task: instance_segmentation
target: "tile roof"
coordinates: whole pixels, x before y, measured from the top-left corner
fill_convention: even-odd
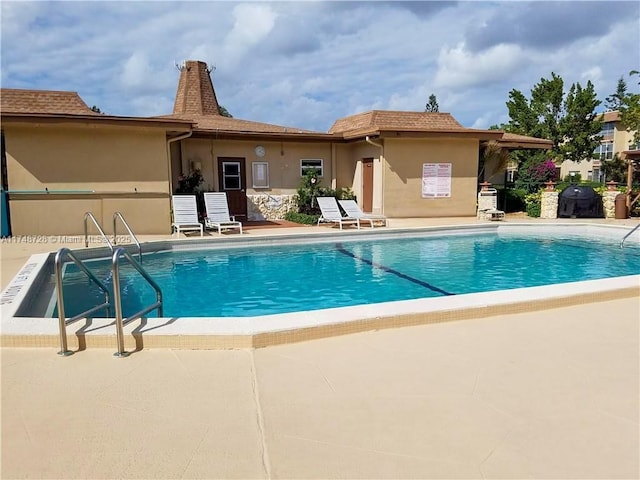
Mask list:
[[[382,130],[392,130],[396,129],[422,131],[468,131],[448,113],[429,112],[389,111],[373,110],[373,111],[358,114],[351,116],[338,119],[329,130],[330,133],[355,133],[359,131]]]
[[[5,113],[51,114],[100,115],[89,108],[76,92],[11,89],[4,88],[0,90],[0,112]]]

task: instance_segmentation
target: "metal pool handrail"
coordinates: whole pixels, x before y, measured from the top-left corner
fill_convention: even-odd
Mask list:
[[[112,244],[98,222],[94,216],[91,212],[86,212],[84,216],[84,229],[85,247],[88,247],[88,236],[87,219],[91,219],[101,235],[103,239],[113,253],[114,248]]]
[[[627,238],[637,230],[640,228],[640,222],[639,224],[635,226],[632,230],[625,235],[621,241],[620,246],[620,248],[623,248],[624,242]]]
[[[67,343],[66,326],[90,314],[103,308],[106,308],[108,317],[111,304],[109,291],[105,284],[93,274],[75,254],[67,248],[62,248],[56,253],[55,260],[56,284],[57,293],[58,311],[60,338],[60,343],[61,349],[57,354],[67,356],[73,354],[68,348]],[[105,302],[99,305],[94,306],[86,311],[67,319],[65,314],[63,292],[63,277],[62,273],[63,265],[63,259],[67,255],[76,264],[82,272],[95,282],[105,295]]]
[[[123,224],[136,245],[138,250],[138,254],[140,263],[142,263],[142,259],[141,246],[137,238],[123,216],[119,211],[115,211],[113,215],[113,244],[116,245],[117,243],[117,231],[116,229],[117,219],[120,219]]]
[[[129,252],[122,247],[119,247],[114,250],[112,257],[113,286],[116,320],[116,329],[117,345],[118,351],[113,355],[119,357],[124,357],[129,354],[124,349],[124,343],[123,326],[134,320],[155,309],[158,309],[158,316],[163,317],[163,306],[162,291],[158,285],[135,259],[131,256]],[[119,266],[119,260],[123,255],[133,267],[137,270],[156,292],[157,301],[138,312],[124,319],[122,311],[120,283]]]

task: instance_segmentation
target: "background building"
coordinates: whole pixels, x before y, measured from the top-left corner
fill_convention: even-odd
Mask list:
[[[632,144],[635,131],[627,131],[620,119],[620,112],[616,111],[603,113],[601,119],[604,123],[600,134],[602,138],[601,142],[594,152],[594,158],[590,159],[586,159],[580,162],[566,161],[562,162],[560,169],[560,179],[579,175],[582,180],[601,182],[607,181],[602,171],[602,167],[603,163],[613,159],[615,155],[625,158],[624,152],[637,150],[639,146]]]

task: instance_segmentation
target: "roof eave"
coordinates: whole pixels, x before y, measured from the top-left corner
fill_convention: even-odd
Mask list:
[[[553,143],[550,141],[541,140],[537,141],[519,140],[498,140],[498,145],[503,148],[512,149],[538,149],[549,150],[553,148]]]
[[[502,131],[467,129],[463,128],[457,129],[417,129],[409,127],[395,127],[393,128],[381,128],[361,129],[341,132],[340,134],[346,139],[350,140],[363,139],[367,136],[376,136],[390,138],[414,138],[459,137],[473,138],[481,140],[499,140],[502,136]]]
[[[640,158],[640,150],[627,150],[622,152],[621,153],[621,157],[624,159],[639,160]]]
[[[341,135],[319,132],[260,132],[218,129],[207,129],[195,128],[193,132],[193,137],[206,138],[216,137],[216,139],[222,139],[235,140],[244,139],[268,141],[279,140],[318,141],[339,141],[343,139]]]
[[[169,120],[164,118],[136,117],[126,117],[102,115],[78,114],[40,114],[13,112],[0,112],[0,117],[3,123],[9,122],[26,123],[47,123],[51,124],[62,123],[97,123],[116,125],[131,125],[162,128],[167,129],[167,128],[190,131],[194,123],[187,120]]]

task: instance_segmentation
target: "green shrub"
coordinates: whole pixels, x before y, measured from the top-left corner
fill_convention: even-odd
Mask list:
[[[356,199],[355,195],[348,189],[339,189],[335,190],[327,187],[320,187],[320,180],[315,170],[309,170],[302,179],[295,198],[298,206],[298,213],[314,216],[316,216],[316,221],[320,214],[320,210],[315,199],[318,197],[334,197],[338,199]]]
[[[574,172],[574,175],[568,174],[564,177],[563,182],[569,184],[577,184],[581,183],[582,179],[581,174],[578,172]]]
[[[284,219],[291,222],[308,225],[313,225],[317,224],[318,219],[320,215],[313,215],[291,211],[290,211],[285,214]]]
[[[526,208],[527,216],[535,218],[539,218],[541,214],[541,204],[542,190],[538,191],[538,192],[530,194],[525,197]]]
[[[204,181],[202,174],[200,170],[195,170],[185,176],[181,174],[178,181],[178,184],[175,191],[176,194],[187,194],[202,193],[203,191],[202,185]]]
[[[539,218],[541,214],[541,203],[533,202],[528,204],[527,203],[526,211],[528,216],[534,218]]]
[[[498,189],[498,208],[504,210],[508,213],[525,211],[526,206],[525,202],[526,190],[522,189],[508,188]]]

